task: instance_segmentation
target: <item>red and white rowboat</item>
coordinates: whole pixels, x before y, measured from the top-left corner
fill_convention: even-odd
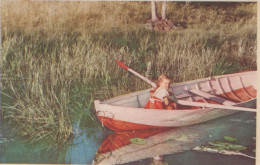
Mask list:
[[[170,91],[172,91],[178,99],[178,103],[181,104],[180,109],[176,110],[169,110],[147,109],[143,108],[147,102],[150,96],[150,89],[144,90],[113,98],[105,101],[95,100],[95,105],[96,113],[100,121],[107,127],[115,131],[125,131],[129,130],[172,127],[177,127],[195,124],[207,121],[235,113],[241,111],[249,111],[256,112],[256,109],[251,109],[256,107],[257,81],[257,71],[250,71],[248,72],[243,72],[206,78],[174,84],[170,85]]]

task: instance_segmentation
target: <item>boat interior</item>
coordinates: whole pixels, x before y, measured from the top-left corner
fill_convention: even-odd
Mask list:
[[[257,82],[255,81],[256,77],[256,72],[245,72],[247,73],[220,76],[218,77],[213,77],[190,81],[171,85],[169,91],[173,93],[178,100],[182,99],[181,100],[213,104],[230,105],[234,105],[238,103],[247,101],[256,98],[256,86]],[[150,89],[145,90],[117,97],[103,102],[103,103],[108,104],[122,106],[138,108],[143,108],[147,102],[150,96]],[[196,109],[197,107],[184,106],[180,106],[179,109]]]

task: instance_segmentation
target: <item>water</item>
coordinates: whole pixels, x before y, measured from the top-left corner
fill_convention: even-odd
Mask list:
[[[38,163],[42,163],[46,164],[57,163],[87,164],[91,163],[96,152],[99,146],[102,142],[106,136],[104,134],[98,127],[94,128],[84,129],[77,130],[77,134],[74,135],[74,137],[70,143],[66,145],[62,148],[56,149],[58,148],[45,149],[43,148],[45,144],[31,144],[19,138],[14,136],[13,133],[7,132],[8,128],[4,127],[2,132],[3,134],[0,138],[0,163],[31,163],[29,164]]]
[[[131,165],[144,164],[150,164],[153,160],[149,155],[162,153],[163,162],[175,165],[209,165],[207,164],[216,165],[220,164],[225,165],[233,164],[240,165],[254,165],[255,163],[254,159],[252,159],[240,156],[229,156],[217,153],[211,153],[199,151],[192,151],[191,149],[198,145],[207,145],[209,141],[223,141],[223,136],[230,136],[235,137],[239,140],[235,142],[249,147],[243,152],[254,157],[253,149],[255,149],[254,140],[251,138],[256,136],[256,126],[255,113],[242,112],[236,114],[196,125],[174,129],[166,132],[149,137],[149,142],[154,143],[152,150],[149,152],[144,145],[128,144],[116,150],[112,151],[113,157],[127,160],[123,164]],[[92,128],[81,129],[77,128],[77,133],[70,143],[60,150],[54,149],[50,149],[48,150],[42,149],[42,144],[36,145],[32,145],[28,143],[24,143],[20,138],[14,137],[12,133],[8,132],[6,128],[2,128],[2,134],[0,138],[0,163],[47,163],[61,163],[84,164],[91,164],[98,149],[107,136],[106,132],[102,131],[97,127],[90,127]],[[122,153],[123,149],[130,153],[126,154]],[[133,156],[133,160],[127,161],[131,156]],[[135,146],[140,147],[135,151]]]
[[[230,156],[217,154],[204,152],[188,151],[186,151],[186,152],[169,155],[164,156],[162,162],[166,162],[170,165],[253,165],[255,164],[255,160],[247,158],[244,158],[240,156]],[[125,165],[146,165],[150,164],[154,161],[150,159],[146,159],[141,161],[124,164]]]
[[[101,164],[148,164],[152,162],[152,158],[160,154],[163,158],[163,161],[169,164],[194,164],[190,162],[198,162],[198,164],[205,165],[211,164],[216,165],[220,163],[225,164],[231,164],[234,162],[239,165],[247,162],[248,165],[253,165],[255,161],[250,158],[240,156],[228,156],[217,153],[210,153],[198,151],[190,151],[197,146],[209,146],[209,142],[218,141],[223,142],[227,142],[224,138],[224,136],[231,136],[237,138],[237,141],[232,143],[247,146],[247,149],[241,152],[251,156],[254,156],[255,142],[253,138],[256,136],[255,117],[255,113],[239,113],[234,115],[225,117],[200,124],[186,127],[175,128],[159,134],[146,138],[146,145],[129,144],[115,150],[105,153],[100,152],[97,158],[97,162]],[[115,136],[111,139],[119,139],[123,142],[122,138]],[[138,138],[143,136],[136,134]],[[127,136],[131,138],[132,134]],[[204,157],[200,157],[200,155],[204,155]],[[123,137],[127,137],[125,134]],[[108,148],[107,146],[102,148]],[[236,161],[232,160],[234,159],[235,157]],[[232,157],[233,159],[228,159]]]
[[[87,164],[85,163],[91,164],[95,155],[100,145],[106,136],[103,132],[98,131],[92,128],[92,130],[87,130],[89,131],[84,130],[81,133],[81,135],[77,136],[74,138],[73,139],[72,144],[69,146],[67,151],[66,152],[66,156],[65,163],[78,164]]]

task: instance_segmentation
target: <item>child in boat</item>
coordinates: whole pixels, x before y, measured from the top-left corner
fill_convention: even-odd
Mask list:
[[[174,103],[170,103],[170,101],[168,98],[169,95],[170,97],[170,93],[167,90],[169,89],[170,83],[171,81],[169,77],[164,74],[163,74],[158,77],[157,87],[152,91],[151,92],[151,96],[146,105],[145,104],[145,108],[150,109],[169,109],[169,110],[173,109],[177,109],[177,104],[173,102]]]

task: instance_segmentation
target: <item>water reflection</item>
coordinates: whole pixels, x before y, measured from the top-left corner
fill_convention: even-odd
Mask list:
[[[101,145],[98,150],[98,153],[104,153],[113,151],[131,143],[140,144],[146,143],[146,140],[141,141],[143,140],[142,139],[150,137],[150,136],[164,132],[171,129],[149,129],[151,130],[137,131],[120,132],[116,132],[110,135],[105,139]],[[139,141],[137,140],[140,139]],[[134,141],[135,139],[135,143]]]
[[[69,147],[66,153],[66,158],[65,162],[67,163],[76,164],[91,164],[92,161],[94,156],[98,149],[98,147],[102,142],[104,139],[104,134],[100,131],[95,130],[97,129],[91,128],[87,131],[85,130],[81,130],[82,132],[74,137],[73,140],[69,146]]]
[[[44,150],[45,144],[32,145],[24,142],[10,133],[9,129],[2,129],[2,133],[0,147],[0,163],[18,163],[33,164],[38,163],[49,164],[58,163],[62,164],[66,163],[77,164],[91,164],[94,158],[98,164],[128,164],[130,165],[141,164],[145,165],[153,163],[159,163],[152,158],[160,155],[162,158],[161,164],[165,163],[179,165],[220,165],[228,165],[232,164],[241,165],[254,165],[254,160],[238,156],[229,156],[196,151],[191,149],[199,145],[207,145],[209,141],[221,140],[225,136],[230,136],[238,138],[238,143],[249,148],[243,152],[249,155],[254,156],[252,151],[255,147],[253,138],[256,134],[256,124],[255,113],[243,112],[196,125],[162,130],[149,130],[141,132],[131,132],[111,133],[107,134],[96,126],[92,124],[90,128],[85,125],[79,126],[74,126],[79,130],[74,130],[76,133],[71,142],[62,149],[54,149]]]
[[[256,147],[251,145],[253,140],[252,137],[255,137],[256,133],[256,126],[255,113],[242,112],[237,114],[200,124],[184,127],[175,128],[167,130],[153,130],[141,132],[124,132],[112,134],[105,139],[99,148],[94,160],[94,164],[123,164],[127,163],[134,164],[137,160],[139,164],[143,161],[149,164],[157,161],[153,159],[157,156],[162,156],[161,164],[173,164],[174,160],[168,159],[168,160],[164,158],[170,155],[180,153],[186,154],[192,152],[196,152],[198,156],[202,152],[195,151],[191,151],[194,147],[202,145],[208,145],[208,141],[214,141],[223,139],[224,136],[229,136],[236,137],[242,145],[248,146],[247,154],[255,154],[251,151]],[[212,162],[204,161],[212,156],[208,156],[206,157],[198,157],[200,165],[217,164],[212,158]],[[217,156],[227,164],[231,163],[232,159],[225,158],[225,155],[215,154],[213,156]],[[181,164],[189,164],[188,162],[195,158],[187,156]],[[249,158],[236,157],[237,164],[243,164],[243,160]],[[141,144],[131,141],[136,138],[140,138]],[[247,160],[248,164],[254,164],[254,160]],[[208,153],[204,153],[206,156]]]
[[[0,136],[0,163],[16,163],[33,164],[37,163],[44,164],[62,164],[66,163],[73,164],[91,164],[93,160],[94,156],[97,151],[99,146],[102,142],[106,136],[99,128],[97,125],[93,125],[89,128],[86,127],[84,128],[77,126],[73,127],[78,130],[74,130],[75,134],[69,144],[59,147],[45,148],[48,146],[48,142],[33,143],[33,144],[18,137],[12,132],[9,126],[6,123],[2,132],[2,136]]]

